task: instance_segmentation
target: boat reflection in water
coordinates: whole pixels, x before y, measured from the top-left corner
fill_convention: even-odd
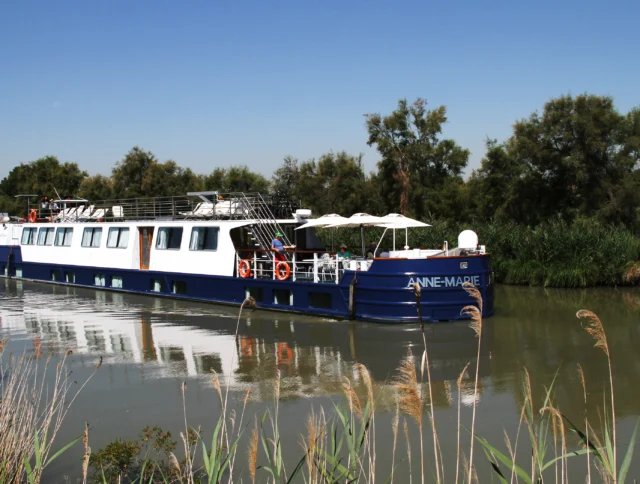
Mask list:
[[[355,361],[367,366],[376,385],[380,389],[383,401],[392,402],[391,382],[400,361],[411,347],[419,362],[423,351],[422,334],[417,326],[390,326],[327,320],[295,315],[280,315],[246,308],[241,315],[236,339],[237,309],[172,300],[144,298],[132,295],[18,281],[1,281],[5,293],[13,296],[0,309],[2,332],[11,335],[13,345],[28,338],[44,352],[59,353],[71,349],[77,354],[103,356],[105,364],[135,363],[153,367],[152,374],[158,378],[210,377],[214,370],[226,384],[229,378],[232,388],[240,390],[252,385],[252,399],[268,399],[272,397],[273,383],[277,370],[282,375],[281,398],[291,398],[331,395],[341,393],[345,376],[357,381],[359,376],[352,369]],[[437,405],[450,406],[454,383],[467,362],[475,362],[478,342],[466,322],[426,325],[434,395]],[[489,370],[487,351],[481,354],[481,376]],[[468,370],[472,375],[476,368],[472,363]]]

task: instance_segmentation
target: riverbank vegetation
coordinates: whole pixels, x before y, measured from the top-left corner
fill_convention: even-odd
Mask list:
[[[388,115],[366,114],[362,142],[376,147],[381,159],[372,173],[365,173],[362,154],[328,152],[305,162],[288,155],[270,178],[245,166],[217,166],[211,173],[198,174],[172,160],[161,162],[152,153],[135,146],[112,169],[110,175],[89,176],[74,162],[62,162],[51,156],[17,166],[0,183],[0,210],[24,215],[24,202],[14,196],[27,193],[56,197],[56,193],[95,200],[119,198],[183,195],[189,191],[207,190],[261,192],[296,198],[316,214],[337,213],[347,216],[360,211],[380,215],[396,211],[433,224],[433,229],[412,231],[413,245],[429,245],[428,240],[456,242],[458,229],[473,227],[494,257],[499,281],[511,283],[571,287],[599,284],[636,283],[638,270],[637,237],[640,232],[640,108],[621,114],[610,97],[587,94],[576,96],[567,95],[550,100],[541,110],[515,122],[511,136],[502,142],[488,138],[482,164],[465,179],[463,175],[471,152],[442,134],[448,119],[445,105],[429,109],[426,100],[400,100],[395,110]]]
[[[582,310],[576,314],[587,334],[595,342],[594,352],[601,352],[610,379],[603,403],[594,411],[588,412],[586,377],[579,364],[575,370],[584,392],[574,398],[584,402],[583,420],[573,422],[557,404],[554,389],[560,383],[556,377],[543,388],[534,388],[528,370],[523,368],[519,420],[515,433],[505,433],[505,443],[490,442],[476,432],[476,420],[484,414],[480,401],[479,358],[465,366],[457,381],[457,413],[455,446],[445,445],[439,436],[448,422],[438,422],[433,406],[431,368],[428,350],[430,343],[422,325],[423,347],[419,354],[407,353],[389,383],[394,387],[396,412],[390,423],[392,440],[375,437],[381,424],[378,411],[380,393],[365,366],[355,363],[352,377],[344,379],[342,401],[336,400],[330,410],[321,407],[310,412],[305,428],[299,428],[299,442],[283,442],[281,436],[280,373],[274,374],[274,401],[253,412],[246,411],[252,390],[245,390],[233,406],[229,378],[212,373],[211,382],[220,403],[209,427],[190,425],[186,411],[187,383],[181,385],[185,426],[176,439],[158,427],[146,427],[138,440],[117,440],[92,453],[88,426],[79,438],[63,446],[52,442],[70,403],[60,396],[68,393],[64,358],[57,366],[55,382],[61,392],[45,396],[39,378],[32,378],[38,366],[38,354],[2,367],[2,405],[3,425],[0,430],[4,460],[2,482],[40,482],[48,464],[82,438],[84,459],[78,463],[83,482],[175,483],[226,482],[346,482],[405,481],[410,476],[423,482],[477,482],[479,466],[483,466],[482,477],[490,471],[498,482],[573,482],[581,480],[624,484],[633,460],[638,423],[625,446],[620,445],[610,349],[604,325],[593,312]],[[481,316],[482,299],[476,289],[468,283],[464,286],[476,303],[463,309],[471,317],[470,333],[477,336],[478,356],[481,352],[483,324]],[[45,401],[45,412],[25,412],[37,418],[20,418],[22,407],[30,402]],[[463,387],[472,389],[466,404],[473,406],[471,415],[461,413]],[[382,474],[377,459],[383,453],[391,456],[391,470]],[[284,446],[301,449],[293,460],[283,458]],[[24,439],[13,439],[18,429]],[[416,285],[416,298],[420,299],[420,287]],[[248,299],[242,307],[253,304]]]

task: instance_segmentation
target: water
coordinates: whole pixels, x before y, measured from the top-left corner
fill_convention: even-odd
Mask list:
[[[85,420],[91,425],[90,444],[95,451],[117,437],[135,439],[145,425],[159,425],[176,436],[185,427],[181,383],[186,382],[185,406],[189,424],[210,431],[218,418],[219,402],[211,382],[212,370],[232,387],[231,403],[239,407],[244,390],[252,389],[244,423],[251,425],[254,417],[273,404],[275,374],[281,372],[280,423],[285,459],[291,469],[302,454],[300,443],[310,409],[331,411],[331,400],[339,401],[345,377],[351,380],[364,399],[364,387],[352,365],[357,362],[367,365],[373,379],[378,408],[377,426],[379,475],[386,480],[391,468],[391,419],[395,410],[395,395],[392,383],[399,363],[411,347],[416,355],[422,355],[422,334],[417,326],[392,326],[331,320],[246,309],[240,319],[236,341],[237,308],[210,305],[10,280],[0,280],[0,333],[9,339],[7,351],[21,352],[40,347],[43,354],[61,355],[71,348],[70,362],[77,382],[85,380],[102,356],[103,364],[75,402],[57,440],[62,444],[81,434]],[[540,403],[544,389],[556,377],[555,405],[572,421],[581,422],[584,414],[583,390],[576,370],[579,363],[585,371],[588,394],[588,410],[596,427],[609,381],[606,359],[582,328],[574,313],[581,307],[597,312],[605,325],[612,357],[620,442],[620,463],[640,409],[639,391],[635,384],[640,370],[640,294],[637,289],[552,290],[497,286],[495,315],[484,322],[479,363],[478,433],[504,450],[503,428],[515,439],[522,400],[522,377],[525,366],[530,375],[534,398]],[[458,376],[468,362],[472,362],[461,393],[463,422],[469,427],[478,341],[465,322],[431,324],[427,328],[437,426],[447,468],[446,482],[452,481],[455,468]],[[52,465],[47,476],[49,482],[64,482],[65,475],[74,480],[80,472],[81,452],[80,445]],[[480,447],[476,448],[477,471],[483,482],[492,472]],[[572,478],[584,473],[584,462],[579,456],[571,465]],[[408,476],[406,459],[396,472],[397,482],[403,482]],[[244,467],[246,446],[243,442],[236,469]],[[414,453],[418,447],[413,424],[410,420]],[[406,454],[403,438],[396,462]],[[416,479],[419,465],[415,454],[412,468]],[[468,434],[463,431],[464,449],[468,450]],[[635,462],[630,475],[637,475],[640,465]],[[430,449],[431,435],[426,431],[426,449]],[[258,470],[259,481],[266,480],[266,472]]]

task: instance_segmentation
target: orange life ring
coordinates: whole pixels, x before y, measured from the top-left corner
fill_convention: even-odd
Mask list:
[[[30,213],[28,217],[30,223],[35,223],[37,219],[37,213],[36,209],[31,209]]]
[[[239,262],[238,271],[239,271],[239,275],[243,278],[248,278],[251,274],[251,269],[249,261],[245,259],[244,259]]]
[[[290,275],[290,267],[286,261],[281,261],[276,264],[275,269],[275,278],[282,281],[287,279]],[[281,266],[283,266],[284,270],[284,274],[283,272],[282,274],[280,270]]]

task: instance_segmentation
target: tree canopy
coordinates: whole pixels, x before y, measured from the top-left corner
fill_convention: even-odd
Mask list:
[[[317,214],[338,213],[347,216],[357,212],[380,214],[399,212],[427,221],[469,222],[490,220],[534,226],[556,218],[568,223],[579,218],[593,218],[605,223],[621,225],[640,233],[640,108],[621,114],[610,97],[585,94],[560,96],[546,103],[541,110],[514,122],[511,136],[503,142],[488,138],[481,166],[465,181],[462,177],[470,152],[442,134],[448,119],[445,105],[428,110],[426,100],[419,98],[412,102],[402,98],[390,114],[365,114],[366,142],[378,151],[380,159],[373,173],[365,173],[362,154],[351,154],[343,151],[322,153],[316,158],[303,161],[287,155],[270,179],[244,166],[214,167],[210,173],[198,174],[172,160],[160,162],[152,152],[134,147],[114,165],[110,175],[88,176],[75,162],[63,162],[50,155],[15,167],[0,183],[0,209],[16,214],[24,213],[24,202],[13,197],[27,193],[51,197],[68,195],[97,199],[184,195],[189,191],[216,190],[223,192],[258,192],[297,198]]]

